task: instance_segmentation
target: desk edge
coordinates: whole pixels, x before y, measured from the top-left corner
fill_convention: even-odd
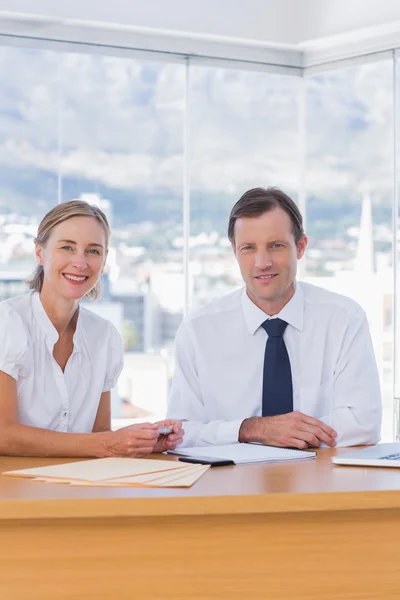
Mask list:
[[[400,508],[400,490],[388,490],[376,492],[337,492],[308,494],[262,494],[258,495],[167,497],[113,498],[31,499],[20,500],[13,499],[0,501],[0,521],[16,519],[29,519],[116,518],[125,518],[218,515],[218,516],[260,514],[299,513],[394,509]]]

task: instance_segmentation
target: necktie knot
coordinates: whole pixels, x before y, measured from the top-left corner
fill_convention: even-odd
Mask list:
[[[262,323],[262,326],[267,333],[269,337],[282,337],[285,330],[288,324],[287,322],[281,319],[277,318],[275,319],[268,319]]]

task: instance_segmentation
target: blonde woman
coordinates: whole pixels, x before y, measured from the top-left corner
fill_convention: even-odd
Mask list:
[[[78,304],[82,298],[96,299],[99,294],[99,279],[106,261],[110,232],[106,217],[101,210],[82,201],[71,201],[55,206],[41,221],[35,242],[38,267],[29,283],[31,292],[0,303],[0,455],[83,457],[136,456],[173,449],[182,441],[183,432],[180,421],[170,420],[155,424],[148,423],[126,427],[117,431],[111,431],[110,406],[110,391],[116,383],[123,365],[123,350],[121,338],[112,324]],[[170,435],[158,436],[158,427],[171,426],[173,431]]]

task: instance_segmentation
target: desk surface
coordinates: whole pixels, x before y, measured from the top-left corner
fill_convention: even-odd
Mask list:
[[[189,489],[115,488],[77,488],[62,484],[41,483],[21,478],[0,476],[0,519],[75,518],[163,516],[207,514],[211,515],[232,514],[299,512],[400,508],[400,469],[386,468],[333,466],[330,459],[333,455],[347,450],[320,449],[316,459],[283,463],[240,465],[212,468]],[[66,459],[53,459],[0,457],[0,472],[73,461]],[[174,461],[176,457],[164,457]]]

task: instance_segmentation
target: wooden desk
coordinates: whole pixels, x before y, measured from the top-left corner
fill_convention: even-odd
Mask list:
[[[398,599],[400,595],[400,470],[331,466],[332,450],[322,449],[317,460],[282,464],[246,465],[210,469],[192,488],[185,490],[75,488],[60,484],[45,484],[17,478],[0,477],[0,598],[5,600],[92,599],[233,600],[290,599],[327,600]],[[59,459],[0,458],[0,471],[66,462]]]

